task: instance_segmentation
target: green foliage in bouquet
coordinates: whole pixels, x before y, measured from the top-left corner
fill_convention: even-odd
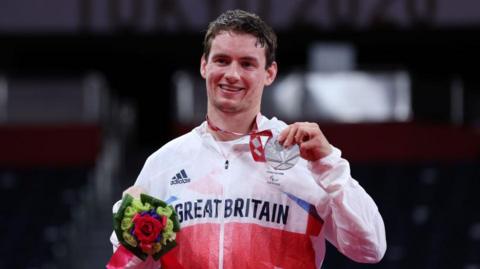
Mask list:
[[[152,256],[154,260],[157,260],[163,255],[176,246],[176,233],[180,228],[177,215],[173,207],[160,200],[145,194],[140,194],[140,199],[136,199],[131,196],[126,194],[118,211],[113,216],[113,222],[114,230],[119,241],[123,246],[142,260],[146,260],[148,256]]]

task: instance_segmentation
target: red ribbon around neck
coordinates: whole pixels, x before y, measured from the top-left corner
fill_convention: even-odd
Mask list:
[[[216,132],[220,132],[232,135],[241,136],[249,135],[250,137],[249,146],[251,154],[254,160],[258,162],[266,162],[264,145],[261,139],[262,136],[268,137],[267,142],[273,135],[271,130],[266,130],[258,131],[258,127],[256,119],[251,132],[245,133],[240,133],[221,129],[212,123],[207,116],[206,119],[209,128]]]

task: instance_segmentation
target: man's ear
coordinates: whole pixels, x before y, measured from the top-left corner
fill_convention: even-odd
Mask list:
[[[267,68],[267,75],[265,79],[265,86],[268,86],[272,84],[276,77],[276,76],[278,69],[277,63],[274,60],[271,65]]]
[[[205,54],[203,54],[201,58],[200,72],[202,77],[205,79],[206,79],[206,66],[207,62],[205,56]]]

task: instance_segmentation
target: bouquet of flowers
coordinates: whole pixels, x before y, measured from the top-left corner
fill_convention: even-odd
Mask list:
[[[120,248],[124,248],[139,258],[145,261],[150,255],[156,261],[163,255],[176,246],[176,234],[179,230],[179,225],[176,213],[171,205],[168,205],[164,202],[153,197],[143,194],[140,195],[140,199],[136,199],[131,196],[126,194],[118,211],[113,217],[114,230],[121,245]]]

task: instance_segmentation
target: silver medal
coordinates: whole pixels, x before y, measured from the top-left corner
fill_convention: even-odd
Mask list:
[[[299,146],[296,144],[288,148],[283,147],[278,141],[276,136],[270,138],[267,142],[265,146],[265,158],[268,164],[273,168],[277,170],[287,170],[292,168],[299,160],[300,154]]]

